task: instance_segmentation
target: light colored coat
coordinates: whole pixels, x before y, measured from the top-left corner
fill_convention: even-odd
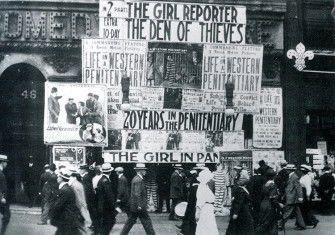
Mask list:
[[[297,199],[302,198],[303,198],[303,194],[302,187],[299,180],[300,178],[297,174],[296,172],[293,172],[289,177],[287,186],[285,190],[286,200],[286,204],[289,205],[300,203],[302,203],[302,201],[300,201]]]
[[[92,222],[90,218],[89,212],[88,212],[86,200],[85,193],[84,189],[83,184],[76,179],[72,179],[69,181],[69,185],[73,190],[75,194],[76,200],[76,205],[80,211],[85,220],[85,225],[86,227],[90,226]]]

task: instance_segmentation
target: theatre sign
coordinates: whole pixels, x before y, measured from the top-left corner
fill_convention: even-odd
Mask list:
[[[75,11],[70,9],[66,10],[28,10],[7,10],[0,9],[0,39],[2,42],[6,41],[25,42],[25,43],[42,41],[45,42],[78,42],[82,38],[93,37],[97,35],[98,21],[98,14],[94,12]]]

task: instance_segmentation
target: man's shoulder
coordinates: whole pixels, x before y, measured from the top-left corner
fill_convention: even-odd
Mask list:
[[[134,183],[137,183],[143,181],[143,179],[137,175],[132,179],[133,184]]]

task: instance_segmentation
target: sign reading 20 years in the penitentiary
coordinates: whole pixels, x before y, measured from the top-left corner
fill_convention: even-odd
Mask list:
[[[226,43],[245,44],[246,15],[246,7],[242,6],[237,6],[209,4],[182,3],[168,2],[133,2],[104,0],[100,0],[99,18],[100,38],[123,39],[128,39],[154,41],[183,42],[198,43]]]

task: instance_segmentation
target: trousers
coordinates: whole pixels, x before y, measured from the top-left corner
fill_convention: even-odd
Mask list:
[[[297,225],[302,228],[306,228],[306,226],[301,212],[300,208],[298,204],[294,204],[290,205],[286,205],[284,208],[283,217],[283,222],[286,223],[292,213],[295,212],[296,222]]]
[[[11,215],[9,207],[9,204],[7,203],[3,204],[0,204],[0,212],[3,216],[2,220],[2,224],[0,232],[0,235],[4,235],[7,229],[7,227],[9,223]]]
[[[152,222],[147,211],[145,210],[140,210],[142,211],[134,212],[130,212],[130,215],[127,220],[120,234],[121,235],[127,235],[130,231],[133,226],[136,222],[137,218],[139,218],[142,224],[147,235],[155,235],[155,232],[153,228]]]

